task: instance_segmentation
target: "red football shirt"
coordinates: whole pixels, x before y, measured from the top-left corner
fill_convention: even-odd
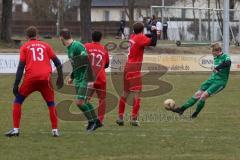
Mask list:
[[[128,63],[142,63],[143,59],[144,47],[145,47],[149,45],[150,45],[151,41],[151,39],[146,36],[145,35],[141,33],[142,34],[132,34],[129,41],[130,45],[130,49],[128,57]]]
[[[106,83],[106,78],[105,67],[108,63],[109,65],[109,55],[107,49],[102,45],[99,43],[93,42],[91,43],[86,43],[85,46],[87,51],[89,55],[91,64],[96,76],[96,80],[95,83],[97,84]]]
[[[55,58],[56,56],[51,46],[44,42],[37,40],[31,40],[27,42],[20,48],[20,60],[21,62],[25,62],[26,66],[25,67],[25,80],[33,79],[36,80],[48,80],[50,77],[52,70],[50,60]]]

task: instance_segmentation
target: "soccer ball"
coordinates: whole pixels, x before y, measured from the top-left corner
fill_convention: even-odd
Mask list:
[[[166,110],[170,110],[175,108],[175,101],[172,99],[166,99],[164,102],[164,106]]]

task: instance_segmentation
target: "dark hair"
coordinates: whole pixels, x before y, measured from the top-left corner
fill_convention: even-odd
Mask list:
[[[70,29],[65,28],[60,31],[60,36],[64,38],[66,40],[68,40],[72,38],[71,33],[69,30]]]
[[[92,40],[95,42],[100,42],[102,38],[102,33],[99,31],[94,31],[92,34]]]
[[[144,24],[141,22],[136,22],[133,26],[134,33],[137,34],[143,32],[144,28]]]
[[[31,27],[28,27],[25,31],[26,36],[29,38],[35,38],[36,37],[38,33],[38,29],[34,26],[29,26]]]

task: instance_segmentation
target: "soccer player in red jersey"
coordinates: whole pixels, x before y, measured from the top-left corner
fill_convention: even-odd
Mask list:
[[[91,63],[93,71],[95,72],[96,78],[95,82],[94,82],[92,94],[96,91],[99,101],[98,100],[99,105],[98,110],[98,117],[102,125],[103,123],[105,113],[106,105],[106,74],[105,69],[109,67],[109,55],[107,50],[104,46],[100,44],[100,42],[102,38],[102,33],[98,31],[96,31],[92,33],[92,43],[86,43],[85,46],[90,58]]]
[[[136,22],[133,26],[134,34],[132,34],[130,39],[129,45],[130,43],[130,49],[127,62],[124,71],[124,90],[119,102],[119,106],[118,119],[116,122],[119,126],[123,126],[124,124],[124,116],[126,100],[128,96],[131,92],[134,93],[134,98],[130,124],[133,126],[139,126],[138,116],[140,107],[140,95],[142,88],[141,70],[142,64],[143,59],[144,49],[147,46],[156,46],[157,40],[157,34],[145,35],[143,33],[144,29],[144,25],[140,22]],[[151,27],[152,30],[156,30],[156,27]]]
[[[13,92],[16,97],[13,106],[13,126],[14,128],[4,135],[8,137],[19,136],[20,132],[21,107],[26,97],[28,97],[32,92],[39,91],[46,102],[48,106],[52,128],[52,133],[54,137],[59,137],[58,128],[58,124],[57,113],[54,100],[54,91],[51,82],[51,76],[52,70],[50,60],[52,60],[57,69],[58,73],[58,78],[56,84],[59,90],[63,85],[63,76],[61,63],[55,54],[51,46],[44,42],[37,40],[37,36],[38,32],[37,28],[31,25],[26,31],[26,37],[28,40],[20,49],[20,58],[19,65],[17,70],[15,84],[14,82]],[[25,75],[22,83],[20,87],[18,87],[21,81],[23,74],[25,68]]]

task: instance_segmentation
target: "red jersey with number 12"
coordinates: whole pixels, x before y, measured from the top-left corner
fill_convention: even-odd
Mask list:
[[[20,48],[20,61],[25,63],[25,80],[33,80],[31,79],[38,80],[49,80],[52,70],[50,60],[55,58],[56,56],[51,46],[44,42],[37,40],[31,40],[27,42]]]
[[[96,80],[95,83],[97,84],[106,83],[106,79],[105,66],[109,64],[109,55],[107,49],[102,45],[99,43],[93,42],[91,43],[86,43],[85,46],[87,51],[90,56],[90,60],[91,64],[96,76]]]

